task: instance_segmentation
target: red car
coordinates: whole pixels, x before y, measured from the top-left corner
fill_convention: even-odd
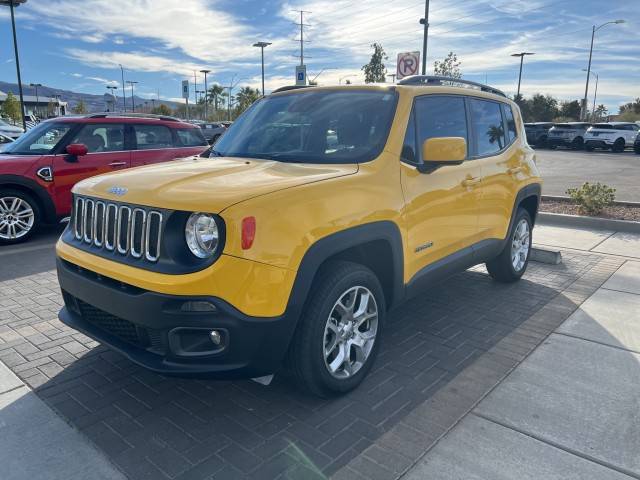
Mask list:
[[[142,115],[112,114],[91,114],[85,116],[63,117],[45,121],[21,136],[0,154],[0,245],[23,241],[30,237],[41,224],[58,222],[70,214],[71,206],[71,190],[75,183],[85,178],[115,170],[172,160],[177,158],[200,154],[209,146],[200,128],[171,117]]]

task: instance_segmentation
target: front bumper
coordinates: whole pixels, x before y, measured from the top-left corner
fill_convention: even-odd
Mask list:
[[[58,317],[63,323],[120,352],[134,362],[159,373],[170,375],[215,378],[249,378],[274,373],[280,366],[295,328],[296,318],[286,313],[278,317],[251,317],[243,314],[226,302],[216,297],[168,295],[149,291],[103,276],[62,259],[57,258],[58,277],[65,303]],[[206,351],[186,351],[181,342],[184,335],[198,336],[202,332],[205,340],[210,331],[215,329],[223,334],[223,347]],[[215,306],[215,312],[182,311],[181,306],[188,301],[207,302]]]

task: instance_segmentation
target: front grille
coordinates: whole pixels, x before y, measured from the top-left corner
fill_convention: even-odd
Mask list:
[[[101,249],[137,259],[144,259],[150,262],[157,262],[160,256],[160,249],[162,238],[163,214],[159,211],[136,206],[129,206],[83,197],[75,197],[71,221],[74,236],[77,241]]]
[[[106,312],[76,298],[72,298],[83,320],[104,331],[132,345],[158,353],[164,352],[164,344],[162,332],[156,329],[151,329],[140,326]]]

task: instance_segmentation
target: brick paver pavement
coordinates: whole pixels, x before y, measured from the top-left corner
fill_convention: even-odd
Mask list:
[[[39,396],[100,448],[131,479],[278,478],[322,478],[333,475],[343,478],[395,478],[412,464],[563,320],[621,264],[620,260],[594,255],[564,253],[564,265],[552,266],[531,263],[524,280],[509,286],[492,282],[480,268],[460,274],[389,314],[385,342],[372,372],[359,389],[349,395],[325,401],[299,393],[286,379],[277,377],[269,388],[250,381],[223,382],[166,378],[137,367],[125,358],[61,324],[56,317],[62,301],[49,259],[25,258],[22,262],[41,262],[20,276],[16,267],[0,272],[0,359],[36,391]]]

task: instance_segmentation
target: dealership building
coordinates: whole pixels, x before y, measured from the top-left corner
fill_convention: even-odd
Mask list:
[[[60,96],[51,97],[42,95],[37,97],[33,95],[25,95],[23,98],[27,115],[34,115],[41,119],[51,116],[61,116],[67,114],[67,102],[61,101]],[[0,109],[7,98],[7,93],[0,91]],[[19,94],[14,94],[15,98],[19,101]]]

